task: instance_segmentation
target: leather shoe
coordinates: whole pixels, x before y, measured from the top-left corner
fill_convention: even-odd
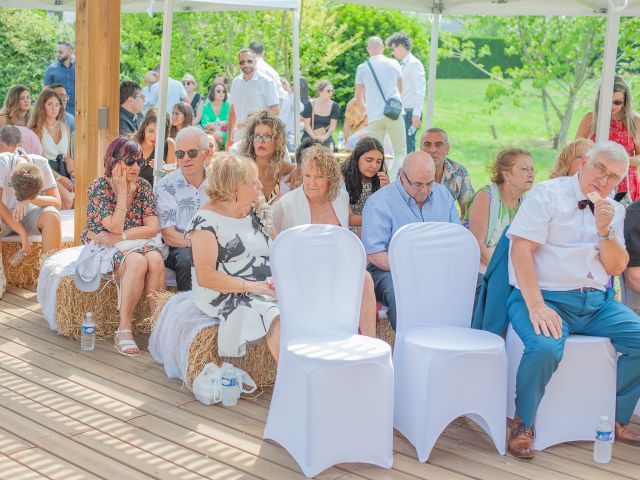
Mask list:
[[[508,443],[508,451],[517,458],[530,459],[534,457],[533,443],[534,443],[535,434],[534,427],[526,428],[522,422],[518,422],[512,431]]]
[[[629,425],[622,425],[621,423],[616,421],[615,424],[615,440],[634,445],[640,446],[640,432],[633,428]]]

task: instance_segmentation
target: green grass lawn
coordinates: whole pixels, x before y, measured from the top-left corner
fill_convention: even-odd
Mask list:
[[[559,152],[553,149],[544,126],[542,106],[539,99],[530,97],[521,99],[519,105],[515,106],[510,100],[506,100],[504,105],[491,113],[487,113],[484,96],[489,80],[443,79],[437,81],[434,125],[444,129],[448,132],[451,145],[450,158],[463,163],[469,170],[474,188],[479,188],[488,183],[490,177],[487,168],[500,150],[513,147],[521,148],[531,151],[536,169],[536,182],[546,180]],[[572,140],[580,120],[589,107],[584,107],[575,111],[567,140]],[[491,125],[495,125],[498,141],[493,138]],[[586,92],[590,97],[593,92]]]

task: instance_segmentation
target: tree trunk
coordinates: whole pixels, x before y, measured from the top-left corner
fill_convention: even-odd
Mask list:
[[[568,129],[571,122],[575,106],[576,99],[576,95],[572,88],[568,93],[567,103],[565,107],[564,112],[561,119],[561,123],[559,132],[558,137],[559,144],[563,144],[566,139],[568,133]]]

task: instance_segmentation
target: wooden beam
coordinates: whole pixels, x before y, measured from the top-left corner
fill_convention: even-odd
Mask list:
[[[79,244],[79,237],[86,224],[86,211],[88,203],[88,186],[103,173],[103,159],[108,144],[118,136],[120,55],[120,0],[78,0],[76,4],[76,103],[75,160],[76,164],[75,229],[75,241]],[[104,108],[107,112],[107,128],[99,128],[99,110]]]

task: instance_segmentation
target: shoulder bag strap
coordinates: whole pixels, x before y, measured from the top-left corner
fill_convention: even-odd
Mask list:
[[[312,107],[311,112],[311,129],[313,133],[315,130],[314,125],[315,127],[315,103],[312,98],[308,101],[310,102]]]
[[[371,71],[378,88],[381,95],[385,103],[388,101],[385,97],[382,89],[378,79],[376,75],[372,65],[370,61],[366,61]]]

